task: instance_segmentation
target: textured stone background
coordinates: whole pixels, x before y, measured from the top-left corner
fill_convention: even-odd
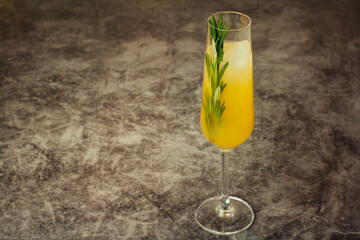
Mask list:
[[[360,5],[360,1],[207,1],[203,0],[139,1],[96,0],[82,1],[58,0],[52,1],[32,0],[24,1],[0,0],[0,239],[223,239],[202,231],[194,222],[194,211],[203,200],[217,194],[219,189],[220,152],[203,137],[199,126],[206,19],[211,13],[221,10],[245,11],[253,20],[252,31],[254,64],[255,127],[251,138],[232,152],[230,164],[230,189],[233,195],[242,197],[252,204],[256,213],[255,223],[249,230],[229,239],[360,239],[360,166]]]

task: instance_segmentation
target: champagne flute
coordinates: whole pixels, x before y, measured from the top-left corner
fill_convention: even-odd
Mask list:
[[[202,131],[207,139],[221,150],[222,160],[221,187],[221,196],[209,198],[202,203],[198,208],[195,215],[196,222],[206,231],[219,235],[230,235],[239,233],[250,227],[254,220],[254,213],[250,205],[245,201],[237,197],[229,196],[228,177],[228,161],[230,151],[237,146],[246,141],[251,134],[254,123],[253,84],[252,54],[251,45],[251,20],[247,15],[240,13],[227,11],[213,14],[208,19],[208,31],[205,55],[201,115],[200,122]]]

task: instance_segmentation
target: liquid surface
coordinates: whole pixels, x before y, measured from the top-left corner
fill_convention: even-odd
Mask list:
[[[252,54],[250,46],[248,41],[241,41],[237,42],[224,42],[224,61],[228,61],[229,64],[222,79],[227,85],[223,91],[222,91],[220,100],[222,104],[224,100],[226,108],[222,114],[220,124],[210,126],[208,130],[205,120],[205,113],[203,107],[201,109],[201,117],[200,121],[202,131],[206,138],[212,143],[222,149],[231,149],[241,144],[250,136],[253,129],[254,121],[253,87]],[[205,65],[203,83],[203,100],[205,91],[210,92],[209,86],[209,82]],[[211,51],[210,46],[207,50],[208,54]]]

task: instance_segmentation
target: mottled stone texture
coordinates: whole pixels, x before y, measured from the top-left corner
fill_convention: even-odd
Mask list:
[[[64,0],[0,0],[0,239],[223,239],[202,231],[194,221],[194,211],[202,201],[219,192],[220,152],[202,136],[199,124],[202,84],[203,60],[207,15],[220,10],[233,10],[245,12],[252,18],[252,31],[254,63],[255,128],[250,139],[232,152],[230,164],[230,190],[233,195],[244,198],[255,208],[256,220],[250,230],[229,239],[332,239],[360,239],[360,233],[360,69],[360,1],[352,1],[228,1],[187,0],[155,1],[93,0],[84,1]]]

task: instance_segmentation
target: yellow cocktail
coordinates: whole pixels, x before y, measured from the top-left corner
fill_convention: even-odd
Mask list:
[[[229,183],[228,166],[230,150],[245,142],[252,132],[254,123],[253,82],[253,71],[251,41],[251,20],[247,15],[237,12],[227,11],[213,14],[208,19],[208,30],[204,63],[204,68],[202,101],[200,121],[202,131],[206,138],[221,150],[221,194],[216,197],[208,198],[200,204],[195,214],[196,223],[208,232],[219,235],[231,235],[240,233],[250,227],[254,221],[255,215],[250,205],[243,199],[229,195]]]
[[[206,124],[204,105],[202,105],[200,122],[202,131],[206,138],[212,143],[222,149],[231,149],[243,143],[250,135],[253,129],[254,121],[253,88],[252,51],[248,40],[236,42],[224,41],[224,55],[223,62],[229,62],[222,78],[226,86],[221,94],[220,101],[226,107],[221,116],[220,120],[211,124]],[[207,70],[205,68],[203,83],[203,101],[206,93],[210,95],[210,82],[208,78]],[[207,52],[211,57],[211,45],[207,48]]]

